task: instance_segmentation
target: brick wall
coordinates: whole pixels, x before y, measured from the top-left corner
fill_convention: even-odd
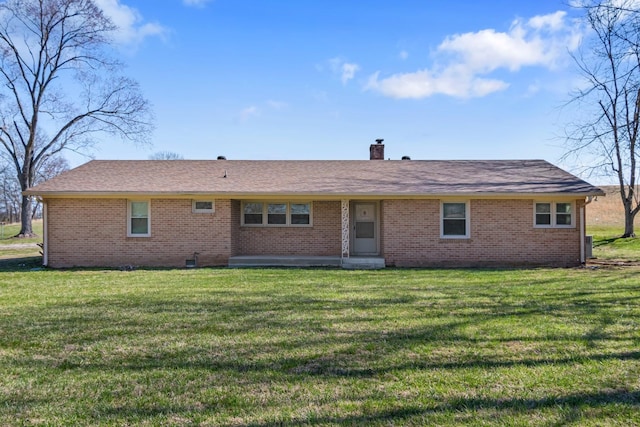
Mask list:
[[[575,228],[567,229],[545,229],[533,227],[533,200],[470,200],[470,239],[440,239],[440,200],[384,200],[382,215],[385,226],[382,230],[383,250],[387,265],[404,266],[485,266],[534,265],[571,266],[580,264],[580,222],[579,210],[583,200],[576,201]]]
[[[157,266],[184,267],[186,259],[192,258],[194,252],[199,252],[198,262],[200,266],[226,265],[230,255],[339,255],[341,250],[341,210],[339,201],[313,201],[313,227],[241,227],[240,222],[241,203],[236,200],[215,200],[215,214],[193,214],[190,199],[151,199],[151,237],[127,237],[127,199],[51,199],[47,201],[48,227],[48,264],[53,267],[94,266]],[[470,200],[470,239],[440,239],[440,200],[384,200],[381,204],[380,231],[381,252],[389,266],[439,266],[578,265],[580,256],[579,209],[584,201],[576,200],[576,227],[569,229],[541,229],[533,227],[533,200]]]
[[[312,209],[313,227],[241,227],[239,218],[232,238],[237,241],[237,255],[303,255],[326,256],[339,256],[341,252],[341,201],[314,201]],[[232,209],[240,211],[240,203]]]
[[[185,267],[185,259],[193,259],[194,252],[198,252],[198,266],[225,265],[231,252],[231,204],[229,200],[216,200],[214,214],[192,213],[192,201],[188,199],[151,199],[150,237],[127,237],[127,199],[51,199],[47,201],[48,239],[48,264],[53,267],[94,266],[116,267],[127,265]]]

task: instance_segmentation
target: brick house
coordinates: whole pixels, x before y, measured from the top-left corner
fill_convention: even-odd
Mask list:
[[[41,198],[44,205],[44,264],[55,268],[79,266],[154,266],[341,265],[347,268],[397,266],[401,267],[578,265],[585,260],[585,208],[594,196],[605,195],[601,190],[543,160],[449,161],[384,160],[384,145],[372,144],[368,161],[263,161],[207,160],[91,161],[24,192]]]

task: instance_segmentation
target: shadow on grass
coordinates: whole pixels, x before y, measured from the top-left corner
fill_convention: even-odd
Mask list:
[[[616,237],[610,237],[612,238],[607,238],[595,240],[594,239],[593,246],[595,248],[612,244],[619,240],[625,241],[628,238]]]
[[[616,390],[588,393],[579,393],[537,398],[513,398],[507,399],[485,398],[464,398],[434,399],[433,403],[420,406],[414,404],[392,409],[384,409],[346,416],[331,416],[315,414],[303,419],[293,419],[243,424],[251,427],[329,425],[390,425],[396,423],[428,422],[429,418],[455,413],[459,416],[465,413],[473,414],[475,420],[483,419],[489,422],[496,422],[496,416],[503,412],[507,416],[529,415],[541,409],[554,409],[562,411],[562,420],[556,425],[563,425],[568,422],[575,422],[585,418],[594,418],[589,409],[613,405],[640,406],[640,391],[620,389]],[[97,411],[102,419],[142,419],[176,414],[188,417],[194,410],[190,407],[166,407],[160,406],[141,408],[124,406],[114,408],[107,408]],[[205,404],[199,409],[200,415],[214,414],[220,410],[218,405]],[[231,422],[220,425],[238,425]]]
[[[494,270],[471,274],[467,271],[430,272],[417,283],[392,282],[399,272],[330,272],[325,276],[302,273],[290,278],[289,270],[241,271],[227,270],[230,283],[215,284],[217,275],[204,274],[191,284],[183,275],[170,275],[170,282],[130,291],[129,286],[146,275],[109,284],[106,278],[99,293],[77,284],[78,293],[56,288],[56,296],[34,310],[33,303],[7,310],[0,320],[0,347],[19,349],[10,366],[28,372],[45,372],[52,377],[85,378],[91,387],[122,394],[117,401],[102,399],[92,410],[91,421],[108,420],[124,425],[126,420],[162,421],[167,416],[206,418],[224,414],[260,413],[251,396],[258,390],[269,390],[273,382],[311,395],[308,413],[287,419],[261,421],[250,425],[347,425],[438,424],[438,419],[457,416],[491,424],[497,416],[511,417],[542,416],[541,412],[557,412],[560,425],[619,410],[638,411],[640,392],[632,378],[626,384],[598,380],[599,389],[580,391],[551,386],[538,394],[487,396],[485,391],[428,394],[430,387],[421,388],[425,399],[386,401],[389,392],[362,390],[361,384],[396,384],[392,378],[418,378],[429,370],[436,379],[451,376],[462,381],[467,370],[493,373],[495,369],[523,367],[554,375],[575,365],[599,365],[604,370],[619,370],[620,360],[635,363],[640,357],[636,344],[637,281],[621,282],[618,275],[586,273],[584,282],[566,282],[555,275],[493,276]],[[341,384],[353,392],[352,401],[364,404],[350,413],[331,406],[315,406],[314,394],[306,388],[325,383]],[[195,396],[163,403],[127,393],[112,372],[150,382],[155,393],[169,393],[169,389]],[[8,402],[24,408],[33,405],[26,394],[17,394]],[[185,385],[177,378],[192,372],[203,373],[203,379]],[[470,284],[466,281],[487,276],[507,283]],[[217,400],[204,391],[215,387],[229,395]],[[355,275],[359,280],[329,287],[334,280]],[[283,411],[291,395],[275,390],[273,400],[280,393]],[[264,286],[264,276],[272,275],[273,285]],[[559,328],[564,323],[580,324],[575,328]],[[15,271],[24,271],[29,263],[22,262]],[[510,375],[500,379],[509,388]],[[580,382],[568,373],[566,381]]]
[[[0,271],[9,272],[22,272],[31,270],[35,268],[44,268],[42,265],[42,256],[32,256],[28,257],[18,257],[14,258],[0,259]]]

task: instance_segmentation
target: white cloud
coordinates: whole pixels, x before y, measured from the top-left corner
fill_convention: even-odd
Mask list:
[[[165,36],[168,30],[158,23],[143,23],[143,18],[139,12],[135,9],[120,3],[120,0],[96,0],[96,3],[118,28],[114,36],[116,42],[125,45],[134,45],[138,44],[148,37],[153,36]]]
[[[529,27],[536,29],[541,29],[548,28],[551,30],[557,31],[561,30],[564,26],[564,19],[567,13],[563,11],[558,11],[552,14],[535,16],[528,21]]]
[[[355,74],[359,69],[360,68],[357,64],[353,63],[344,63],[342,66],[342,71],[341,80],[343,84],[345,84],[350,80],[354,78]]]
[[[240,120],[242,121],[246,121],[252,117],[255,117],[260,116],[261,111],[260,110],[257,106],[250,106],[248,107],[243,109],[240,113]]]
[[[527,21],[515,20],[508,32],[499,32],[493,29],[487,29],[471,33],[457,34],[446,38],[437,48],[435,57],[438,62],[433,67],[409,73],[396,74],[380,79],[378,73],[371,76],[366,88],[379,91],[384,95],[395,98],[423,98],[438,94],[463,98],[484,96],[494,92],[504,90],[509,87],[509,83],[487,76],[493,72],[502,69],[515,72],[524,67],[538,66],[553,69],[567,61],[567,52],[577,48],[581,39],[581,34],[578,28],[567,23],[566,12],[559,11],[552,14],[533,17]]]
[[[371,77],[366,88],[378,91],[384,95],[394,98],[411,98],[418,99],[440,94],[455,97],[482,97],[490,93],[506,89],[509,85],[501,80],[480,78],[468,72],[451,67],[439,73],[435,73],[429,70],[422,70],[412,73],[396,74],[382,80],[378,80],[378,72]]]
[[[187,5],[185,6],[203,7],[212,0],[183,0],[183,4]]]
[[[403,50],[398,54],[398,56],[401,60],[405,60],[409,57],[409,53],[407,51]]]
[[[337,57],[329,60],[330,67],[334,74],[340,75],[341,82],[345,85],[352,79],[355,77],[356,72],[360,70],[360,66],[355,63],[349,63],[341,58]]]

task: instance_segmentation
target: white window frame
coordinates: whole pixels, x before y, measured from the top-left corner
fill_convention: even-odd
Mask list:
[[[310,201],[292,201],[270,200],[249,200],[241,202],[241,226],[246,227],[300,227],[304,228],[313,226],[313,203]],[[245,224],[245,217],[244,208],[247,203],[262,203],[262,224]],[[295,205],[297,204],[304,204],[309,205],[309,224],[291,224],[291,205]],[[286,205],[286,222],[283,224],[268,224],[268,206],[271,204],[282,204]]]
[[[541,228],[545,229],[554,228],[566,228],[564,229],[576,228],[576,209],[575,201],[559,201],[539,200],[535,200],[533,204],[533,224],[534,228]],[[551,224],[537,224],[536,220],[537,206],[539,204],[549,204],[551,208]],[[571,208],[571,224],[557,224],[557,204],[569,204]]]
[[[127,201],[127,237],[151,237],[151,200],[147,199],[133,199]],[[132,233],[132,203],[147,203],[147,233]]]
[[[440,239],[470,239],[470,204],[469,200],[442,200],[440,203]],[[444,204],[465,204],[465,235],[445,235],[444,232]]]
[[[215,211],[215,200],[209,199],[195,199],[193,200],[192,201],[192,213],[214,213]],[[197,203],[203,203],[201,202],[206,202],[211,203],[211,208],[209,209],[198,209],[196,206]]]

